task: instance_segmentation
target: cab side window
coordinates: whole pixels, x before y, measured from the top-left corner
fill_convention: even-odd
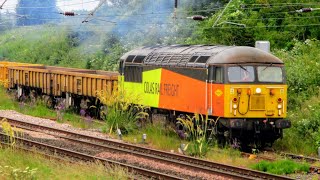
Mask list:
[[[224,78],[223,75],[223,67],[215,66],[210,66],[209,69],[208,78],[209,82],[214,83],[223,83]]]
[[[142,83],[142,76],[143,68],[140,66],[127,66],[129,65],[125,66],[124,71],[124,81],[129,82],[135,82]]]

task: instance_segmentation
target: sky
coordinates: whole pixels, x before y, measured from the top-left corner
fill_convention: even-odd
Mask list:
[[[81,10],[85,10],[89,11],[94,9],[99,3],[99,0],[57,0],[57,6],[63,11]],[[4,1],[5,2],[4,6],[2,11],[6,11],[7,10],[11,11],[11,12],[15,10],[16,5],[18,1],[19,0],[7,0],[6,3],[5,0],[0,0],[0,5],[2,5]]]

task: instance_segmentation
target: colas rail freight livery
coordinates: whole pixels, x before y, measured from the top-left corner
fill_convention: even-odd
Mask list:
[[[97,99],[97,91],[105,90],[109,92],[123,90],[128,94],[139,97],[131,103],[150,107],[150,113],[161,113],[166,114],[169,120],[173,121],[177,118],[196,113],[209,116],[210,129],[220,143],[228,142],[235,143],[244,148],[253,144],[260,147],[270,145],[283,134],[283,129],[291,127],[290,121],[285,119],[287,111],[287,88],[284,68],[284,64],[281,60],[269,53],[254,47],[234,46],[174,45],[172,46],[159,46],[138,48],[127,53],[120,59],[119,68],[119,73],[102,71],[33,65],[23,67],[16,64],[11,66],[7,63],[1,74],[7,74],[7,76],[1,76],[3,80],[8,82],[8,88],[16,89],[19,96],[27,96],[32,92],[48,96],[48,104],[51,105],[57,99],[64,99],[67,107],[74,106],[80,109],[95,106],[94,111],[99,111],[103,105]],[[84,107],[80,107],[83,102],[88,102]],[[3,67],[4,62],[0,62],[0,67]]]

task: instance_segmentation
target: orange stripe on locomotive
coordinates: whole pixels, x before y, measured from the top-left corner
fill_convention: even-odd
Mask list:
[[[194,78],[175,72],[166,69],[162,69],[161,84],[160,93],[159,108],[168,109],[184,112],[205,114],[209,113],[211,115],[220,116],[224,116],[224,85],[218,84],[207,84],[206,80],[207,74],[206,70],[200,69],[190,69],[189,72],[196,71],[200,71],[198,74],[203,77],[198,77],[198,79]],[[212,107],[212,112],[207,112],[207,107]]]
[[[185,75],[184,75],[170,71],[171,70],[162,69],[160,97],[159,108],[169,109],[186,112],[197,112],[202,114],[206,114],[205,94],[206,90],[206,82],[202,80],[202,81],[197,79],[191,78]],[[202,73],[206,73],[205,71]]]

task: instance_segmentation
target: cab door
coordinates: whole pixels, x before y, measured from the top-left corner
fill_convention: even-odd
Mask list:
[[[212,115],[213,111],[213,101],[212,103],[213,95],[212,97],[213,88],[212,83],[213,85],[213,80],[215,72],[215,70],[214,66],[209,66],[208,71],[208,78],[206,82],[206,95],[207,93],[206,101],[207,111],[208,115]]]
[[[207,109],[208,115],[219,116],[223,116],[224,114],[224,98],[225,94],[224,89],[224,79],[223,66],[209,66],[208,71],[207,91]]]

